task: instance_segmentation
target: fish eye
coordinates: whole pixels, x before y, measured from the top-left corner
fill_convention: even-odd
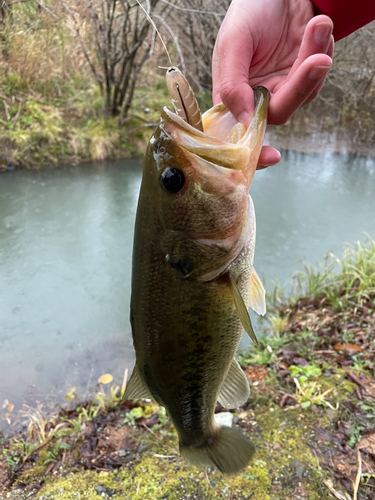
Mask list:
[[[168,167],[162,172],[161,177],[161,181],[164,187],[168,192],[173,193],[177,193],[184,187],[185,181],[185,177],[182,171],[176,168],[172,168]]]

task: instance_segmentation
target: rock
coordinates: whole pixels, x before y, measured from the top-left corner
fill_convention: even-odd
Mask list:
[[[233,414],[229,412],[222,412],[214,415],[215,420],[218,425],[223,426],[232,427],[233,419]]]
[[[99,485],[95,487],[95,492],[99,495],[104,498],[106,496],[110,497],[114,496],[117,492],[116,490],[112,489],[109,488],[103,485]]]
[[[304,475],[305,469],[303,465],[301,464],[297,458],[294,458],[293,462],[292,463],[292,470],[295,476],[300,480],[302,480],[302,478]]]
[[[148,445],[140,443],[137,449],[137,451],[140,455],[141,454],[145,451],[147,450],[148,446]]]

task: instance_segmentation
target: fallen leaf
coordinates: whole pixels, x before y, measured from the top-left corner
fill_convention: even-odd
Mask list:
[[[358,444],[358,449],[366,449],[370,454],[375,455],[375,434],[371,434],[370,436],[367,436],[361,439],[361,440]]]
[[[268,376],[268,372],[267,368],[263,366],[259,367],[249,366],[245,371],[245,375],[253,382],[261,381],[267,378]]]
[[[113,378],[114,377],[110,374],[104,374],[99,377],[98,382],[100,384],[108,384],[112,382]]]
[[[355,352],[362,351],[362,347],[359,346],[351,343],[343,344],[338,343],[334,345],[334,349],[336,350],[340,350],[346,352]]]

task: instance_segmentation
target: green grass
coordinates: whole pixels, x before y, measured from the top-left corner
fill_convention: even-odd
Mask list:
[[[359,242],[346,248],[341,259],[329,252],[325,257],[322,264],[315,268],[309,264],[305,264],[305,269],[294,276],[292,290],[289,297],[285,296],[281,287],[277,284],[268,299],[268,309],[274,313],[280,312],[282,306],[294,307],[303,296],[320,301],[321,306],[329,307],[336,312],[343,312],[349,308],[366,306],[375,310],[375,242],[368,237],[363,243]],[[283,316],[277,315],[275,321],[282,322]]]

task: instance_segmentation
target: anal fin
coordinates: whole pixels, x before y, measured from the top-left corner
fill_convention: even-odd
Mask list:
[[[236,408],[243,405],[248,399],[250,392],[249,383],[243,371],[237,361],[233,359],[228,373],[222,386],[218,399],[221,405],[225,408]]]
[[[124,401],[128,400],[147,399],[154,399],[149,389],[144,381],[141,376],[137,365],[135,365],[133,372],[127,385],[123,399]]]
[[[244,329],[248,334],[253,342],[258,346],[258,341],[252,326],[250,317],[247,309],[243,299],[236,283],[235,279],[229,274],[230,281],[231,281],[233,297],[237,313],[241,321],[242,325]]]
[[[263,316],[266,312],[266,302],[265,297],[266,293],[262,283],[259,278],[258,274],[256,272],[253,268],[251,279],[250,288],[250,307],[258,314]]]

